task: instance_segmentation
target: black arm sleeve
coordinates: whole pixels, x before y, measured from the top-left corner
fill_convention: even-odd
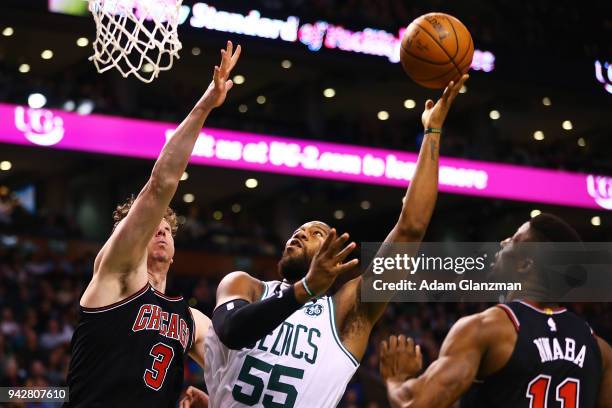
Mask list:
[[[212,322],[215,332],[223,344],[230,349],[238,350],[254,344],[271,332],[287,318],[302,306],[295,297],[294,287],[290,286],[277,295],[264,300],[252,303],[242,299],[238,299],[227,302],[216,308],[213,313]]]

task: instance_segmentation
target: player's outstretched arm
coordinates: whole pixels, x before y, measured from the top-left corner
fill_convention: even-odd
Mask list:
[[[414,175],[407,190],[400,215],[395,225],[385,240],[385,245],[402,242],[417,243],[422,241],[431,218],[437,197],[438,187],[438,168],[440,135],[439,131],[442,127],[452,104],[469,75],[465,75],[456,83],[450,82],[440,99],[435,103],[431,100],[426,101],[422,118],[422,122],[426,132],[421,147]],[[363,280],[373,279],[373,275],[366,273],[346,283],[334,297],[337,309],[337,320],[344,345],[359,359],[365,352],[371,328],[381,316],[392,294],[388,293],[389,298],[384,301],[362,303],[360,288]],[[377,257],[394,256],[384,244],[376,255]],[[345,333],[345,328],[352,329],[352,333]],[[416,254],[416,245],[412,254],[408,253],[411,257]]]
[[[441,131],[451,106],[459,91],[469,76],[465,74],[457,83],[451,81],[444,91],[440,99],[435,103],[431,100],[427,100],[422,115],[422,122],[425,132],[418,158],[415,172],[406,193],[398,220],[393,228],[384,241],[386,243],[411,242],[421,242],[424,236],[430,221],[438,194],[439,150]]]
[[[422,358],[420,350],[411,339],[401,336],[397,337],[393,336],[387,341],[382,342],[380,352],[380,372],[387,386],[388,398],[393,408],[447,408],[461,397],[469,388],[476,377],[482,359],[487,349],[487,345],[483,335],[483,324],[481,315],[475,315],[460,319],[452,328],[442,346],[438,359],[432,363],[422,375],[416,376],[422,365]]]
[[[212,110],[222,104],[233,84],[228,78],[240,55],[241,49],[239,45],[234,52],[232,43],[228,41],[227,48],[221,51],[221,65],[214,68],[213,79],[204,94],[177,129],[172,137],[165,145],[153,168],[150,178],[139,194],[126,217],[118,226],[100,252],[95,264],[95,272],[130,272],[142,261],[148,243],[159,224],[177,188],[180,178],[186,167],[204,122]]]
[[[597,404],[597,408],[608,408],[612,407],[612,349],[606,341],[598,337],[596,337],[602,356],[602,381],[600,385],[600,389]]]

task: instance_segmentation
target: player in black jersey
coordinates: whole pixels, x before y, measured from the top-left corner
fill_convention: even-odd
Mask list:
[[[381,373],[386,382],[390,402],[393,407],[449,407],[463,396],[461,408],[612,408],[612,349],[604,340],[595,335],[583,319],[555,304],[538,302],[526,296],[488,309],[481,313],[462,318],[454,325],[443,343],[439,356],[421,376],[416,376],[422,365],[421,349],[404,336],[392,337],[381,345],[380,365]],[[578,234],[565,222],[550,214],[541,214],[521,226],[513,236],[502,242],[502,248],[496,257],[494,270],[511,268],[515,274],[525,274],[527,283],[537,281],[537,268],[531,259],[516,252],[513,244],[524,242],[569,242],[580,241]]]
[[[201,365],[204,365],[204,338],[211,321],[200,312],[189,307],[182,298],[172,298],[165,295],[167,274],[174,254],[173,234],[176,230],[176,218],[169,205],[190,157],[205,120],[212,110],[222,104],[233,84],[228,78],[240,55],[240,45],[234,52],[232,43],[228,41],[226,49],[221,50],[221,64],[214,69],[213,80],[204,94],[164,147],[154,166],[150,178],[136,199],[118,207],[114,216],[116,223],[112,234],[95,259],[93,276],[80,301],[80,320],[72,339],[71,350],[72,356],[68,375],[69,399],[68,407],[104,408],[119,407],[175,407],[182,389],[184,356],[188,354]]]

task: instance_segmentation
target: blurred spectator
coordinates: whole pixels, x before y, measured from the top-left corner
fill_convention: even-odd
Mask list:
[[[11,216],[13,209],[13,203],[9,196],[5,194],[0,191],[0,224],[4,224],[7,225],[11,223]]]
[[[13,315],[13,311],[9,308],[4,308],[2,315],[2,321],[0,324],[0,329],[3,335],[10,337],[18,335],[20,332],[20,328],[18,324],[14,320]]]
[[[61,331],[60,326],[56,319],[51,319],[48,323],[47,331],[43,333],[40,339],[40,344],[43,349],[52,349],[62,344],[69,344],[72,337],[73,331],[69,325],[65,325]]]

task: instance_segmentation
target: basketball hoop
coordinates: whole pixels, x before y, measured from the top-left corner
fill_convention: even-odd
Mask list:
[[[174,58],[179,58],[178,53],[182,46],[179,40],[177,31],[179,12],[182,0],[89,0],[89,9],[93,16],[96,24],[96,38],[93,44],[94,53],[89,59],[93,61],[98,72],[102,73],[114,67],[125,77],[132,74],[145,83],[149,83],[158,77],[160,71],[168,70],[172,67]]]

